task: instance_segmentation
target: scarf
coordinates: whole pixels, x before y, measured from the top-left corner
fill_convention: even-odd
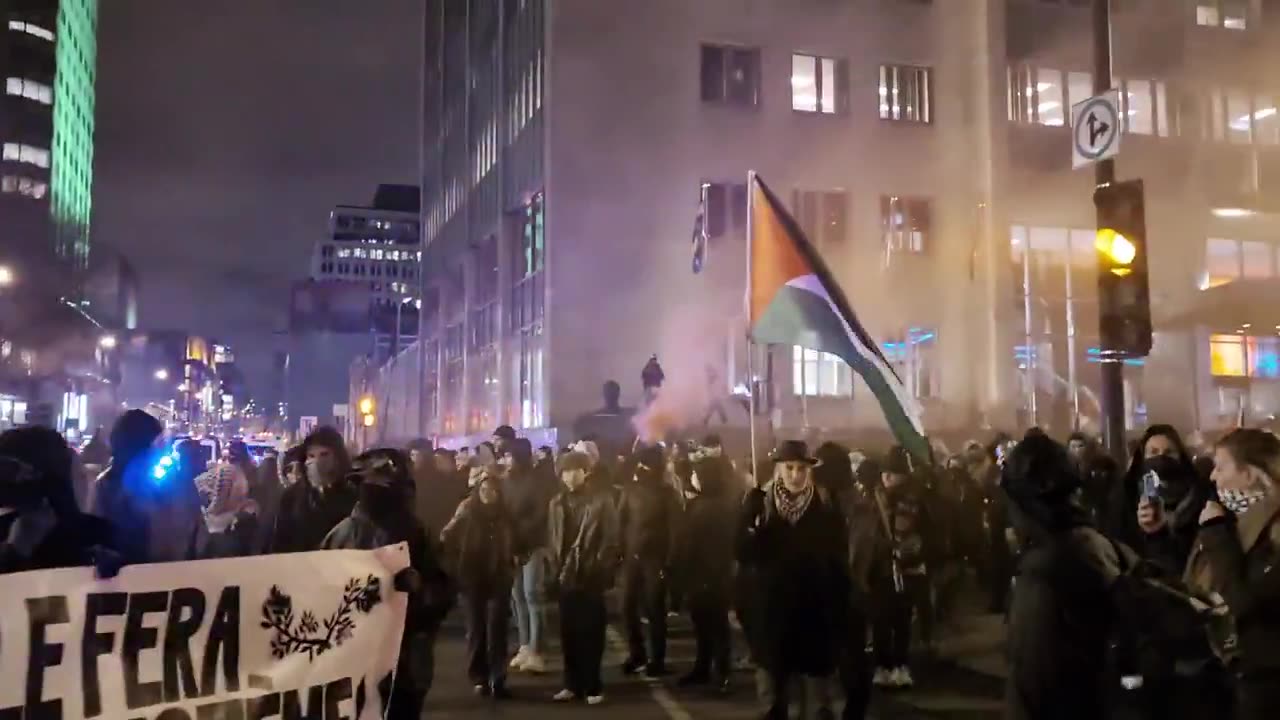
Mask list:
[[[248,483],[243,471],[231,464],[219,464],[196,478],[195,483],[207,529],[211,533],[223,533],[232,527],[240,513],[256,513],[258,507],[249,497]]]
[[[778,481],[773,483],[773,493],[775,505],[779,514],[790,524],[795,525],[804,514],[811,502],[815,492],[813,481],[809,482],[804,490],[798,493],[793,493],[786,488],[784,483]]]
[[[1245,512],[1254,505],[1264,499],[1267,494],[1265,489],[1233,490],[1220,489],[1218,493],[1221,504],[1234,515],[1239,516]]]

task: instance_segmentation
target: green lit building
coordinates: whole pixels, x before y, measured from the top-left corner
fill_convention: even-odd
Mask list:
[[[0,262],[17,265],[17,272],[36,273],[52,272],[61,278],[78,282],[89,261],[94,149],[97,0],[0,0],[0,74],[5,90],[0,99]]]

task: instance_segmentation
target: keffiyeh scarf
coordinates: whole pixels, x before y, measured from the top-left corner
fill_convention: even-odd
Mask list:
[[[195,484],[200,500],[202,513],[209,532],[214,533],[225,532],[234,524],[238,515],[244,512],[256,513],[257,509],[256,505],[250,497],[247,479],[241,469],[229,464],[221,464],[196,477]]]
[[[786,488],[784,483],[778,481],[773,483],[773,493],[775,505],[780,516],[793,526],[804,515],[814,496],[814,484],[810,481],[804,490],[798,493],[793,493]]]
[[[1264,489],[1236,490],[1220,490],[1218,492],[1222,505],[1232,513],[1237,516],[1241,515],[1251,507],[1265,498],[1267,493]]]

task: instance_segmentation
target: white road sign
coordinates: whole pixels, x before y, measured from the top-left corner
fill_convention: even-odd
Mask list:
[[[299,426],[300,436],[304,437],[311,433],[318,426],[318,417],[314,416],[304,416],[299,418]]]
[[[1120,103],[1119,91],[1114,89],[1083,101],[1072,106],[1072,138],[1073,168],[1079,168],[1116,155],[1119,151],[1121,142]]]

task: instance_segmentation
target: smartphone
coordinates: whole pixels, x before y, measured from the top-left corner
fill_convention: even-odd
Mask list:
[[[1163,502],[1160,494],[1160,490],[1162,483],[1158,474],[1153,470],[1148,470],[1143,476],[1143,484],[1142,497],[1155,505]]]

